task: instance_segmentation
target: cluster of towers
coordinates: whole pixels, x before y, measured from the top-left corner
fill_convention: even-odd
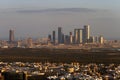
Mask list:
[[[103,43],[103,41],[104,41],[102,36],[96,37],[91,36],[90,33],[90,26],[89,25],[85,25],[83,28],[75,29],[74,28],[74,33],[73,35],[71,31],[69,34],[70,35],[65,35],[62,30],[62,27],[58,27],[58,37],[56,42],[56,33],[54,30],[52,36],[50,34],[48,37],[49,41],[53,43],[54,45],[57,41],[58,44],[79,44],[92,43],[96,42],[97,43]]]
[[[69,35],[65,35],[63,32],[62,27],[58,27],[58,36],[56,35],[56,31],[53,31],[51,36],[51,34],[49,35],[48,36],[48,41],[52,42],[54,44],[58,43],[59,44],[79,44],[94,43],[101,43],[102,44],[104,40],[103,36],[95,37],[90,35],[90,26],[88,25],[84,25],[84,27],[82,28],[74,29],[74,34],[71,32],[69,32]],[[10,28],[9,33],[9,41],[10,43],[14,43],[15,42],[14,37],[14,30],[11,30]],[[31,42],[31,40],[28,41]]]
[[[80,43],[89,43],[90,41],[90,26],[89,25],[85,25],[83,29],[75,29],[74,32],[74,39],[75,39],[74,43],[78,44],[78,43],[82,44]]]

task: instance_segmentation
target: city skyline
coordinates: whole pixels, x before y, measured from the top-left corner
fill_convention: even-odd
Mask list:
[[[80,44],[93,43],[91,44],[98,43],[103,44],[105,40],[103,36],[104,35],[97,35],[95,36],[91,35],[91,31],[92,33],[90,26],[91,25],[84,25],[83,28],[76,28],[75,27],[74,32],[70,32],[67,34],[66,34],[62,31],[65,30],[61,27],[58,27],[58,31],[54,31],[52,32],[54,33],[49,33],[48,36],[48,43],[52,43],[53,45],[60,44],[70,44],[68,45],[75,44]],[[58,36],[55,35],[56,33],[57,32]],[[57,36],[57,40],[56,38]]]
[[[76,38],[77,42],[75,43],[78,43],[82,41],[83,43],[83,40],[90,40],[91,37],[95,37],[104,36],[103,34],[94,34],[94,35],[90,33],[93,33],[95,31],[92,31],[90,25],[83,25],[83,27],[78,27],[72,28],[74,29],[66,32],[64,31],[64,27],[57,27],[52,30],[54,31],[49,31],[51,32],[47,34],[43,37],[40,35],[36,37],[37,36],[32,36],[29,34],[22,36],[19,37],[15,34],[18,32],[14,29],[9,29],[7,33],[8,37],[4,37],[2,38],[1,36],[0,40],[7,40],[11,42],[18,41],[16,40],[21,40],[27,38],[39,39],[42,38],[40,39],[44,38],[47,38],[52,41],[55,42],[55,40],[58,40],[58,43],[63,43],[64,41],[63,40],[65,37],[65,36],[69,36],[67,35],[71,36],[69,35],[72,34],[72,36]],[[111,39],[104,38],[106,39],[104,40],[111,40]],[[81,39],[84,37],[85,37],[85,39]],[[118,39],[114,39],[112,40],[117,40]],[[77,37],[78,38],[75,37],[76,35]],[[76,32],[77,30],[77,34]],[[64,36],[64,38],[62,37]]]
[[[103,0],[99,1],[95,0],[90,1],[88,0],[74,0],[68,1],[60,0],[62,1],[50,0],[51,1],[47,0],[46,1],[40,0],[22,0],[18,1],[14,0],[1,0],[0,3],[0,39],[4,38],[8,38],[9,36],[8,30],[12,28],[13,29],[14,29],[16,34],[15,36],[19,38],[20,37],[36,37],[34,38],[41,37],[47,37],[47,33],[48,35],[50,33],[52,29],[57,29],[59,26],[64,28],[64,30],[63,31],[67,33],[75,28],[82,28],[83,25],[87,24],[91,26],[91,30],[94,31],[90,34],[94,35],[96,34],[99,35],[103,34],[106,39],[120,39],[120,26],[119,28],[120,22],[120,9],[119,11],[120,4],[119,6],[120,1],[118,0]]]

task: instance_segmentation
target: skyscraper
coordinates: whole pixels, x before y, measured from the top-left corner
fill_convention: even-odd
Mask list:
[[[62,32],[62,37],[61,42],[63,45],[64,41],[64,34]]]
[[[83,43],[83,29],[78,29],[78,43],[81,43],[79,44]]]
[[[83,34],[84,32],[83,36],[83,39],[85,43],[88,43],[90,38],[90,26],[89,25],[85,25],[84,28],[83,32],[84,30]]]
[[[14,30],[11,30],[10,28],[9,35],[9,42],[14,42]]]
[[[78,29],[74,29],[74,43],[77,44],[78,42]]]
[[[54,30],[53,33],[53,44],[55,44],[56,36],[55,38],[56,35]]]
[[[75,29],[74,31],[75,43],[76,44],[83,43],[83,29]]]
[[[70,38],[69,36],[70,39],[69,40],[71,45],[73,43],[73,39],[72,32],[70,32]]]
[[[60,27],[58,27],[58,42],[59,44],[62,43],[62,28]]]
[[[70,42],[70,36],[69,35],[65,35],[64,43],[67,44],[71,43]]]
[[[102,44],[104,43],[104,40],[103,36],[99,36],[99,43]]]

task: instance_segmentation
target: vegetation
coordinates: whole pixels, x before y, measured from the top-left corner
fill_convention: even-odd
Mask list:
[[[25,49],[17,48],[14,48],[10,49],[0,49],[0,61],[11,62],[17,61],[28,62],[57,62],[55,63],[60,62],[64,62],[69,63],[73,62],[88,63],[120,63],[120,52],[104,51],[97,52],[93,52],[85,50],[75,49],[76,50],[72,49],[74,50],[70,49]]]

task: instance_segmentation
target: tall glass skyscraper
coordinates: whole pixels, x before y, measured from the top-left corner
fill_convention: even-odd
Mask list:
[[[71,45],[73,43],[73,39],[72,32],[70,32],[70,36],[69,39]]]
[[[84,28],[83,32],[84,30],[83,35],[83,39],[84,43],[88,43],[90,38],[90,26],[88,25],[86,25],[85,24]]]
[[[78,42],[78,29],[74,29],[74,43],[77,44]]]
[[[60,27],[58,27],[58,42],[59,44],[62,43],[62,28]]]
[[[53,33],[53,42],[55,45],[56,36],[55,38],[56,35],[54,30]]]
[[[79,44],[83,43],[83,29],[78,29],[78,43],[81,43]]]
[[[84,43],[83,42],[83,29],[75,29],[74,31],[75,43],[76,44]]]
[[[10,42],[14,42],[14,30],[10,30],[9,33],[9,40]]]

